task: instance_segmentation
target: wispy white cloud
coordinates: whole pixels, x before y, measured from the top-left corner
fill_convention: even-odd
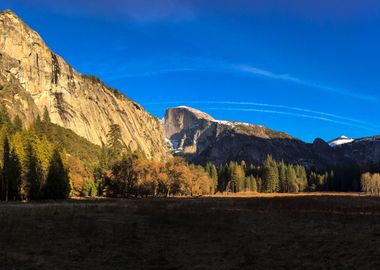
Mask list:
[[[109,80],[119,80],[124,78],[139,77],[146,77],[155,76],[168,73],[189,72],[206,72],[227,73],[260,77],[272,80],[282,81],[307,87],[305,91],[309,91],[313,89],[358,99],[368,101],[378,101],[380,97],[348,89],[332,86],[322,83],[300,78],[299,77],[287,74],[278,73],[265,69],[249,65],[233,64],[223,61],[215,61],[210,59],[200,58],[192,58],[175,57],[171,58],[163,58],[154,60],[137,62],[122,66],[117,69],[110,70],[110,74],[105,77]]]
[[[249,107],[238,107],[234,108],[228,107],[217,107],[201,108],[207,110],[231,111],[254,112],[277,114],[292,116],[297,117],[306,118],[324,121],[343,125],[353,127],[359,128],[376,132],[380,132],[380,126],[375,124],[360,120],[335,114],[320,111],[297,107],[276,104],[272,104],[252,102],[221,101],[171,101],[167,102],[152,102],[144,103],[144,105],[172,105],[195,104],[200,105],[204,104],[213,105],[229,105],[261,107],[265,107],[277,109],[282,109],[284,110],[261,109]]]
[[[309,87],[314,88],[320,89],[326,91],[361,99],[374,101],[378,100],[378,97],[370,95],[363,94],[350,90],[337,87],[328,86],[321,83],[311,81],[302,79],[286,74],[280,74],[276,73],[266,70],[251,66],[243,65],[235,65],[236,69],[241,72],[255,75],[265,77],[271,79],[280,80],[289,82]]]
[[[376,129],[362,125],[333,119],[326,117],[309,115],[300,113],[288,112],[276,110],[255,109],[245,108],[224,108],[212,107],[210,108],[203,108],[203,110],[207,110],[208,111],[212,110],[219,111],[229,111],[250,112],[255,112],[271,114],[277,114],[296,117],[303,118],[319,120],[333,123],[362,129],[372,131],[378,132],[378,129]]]
[[[127,64],[123,64],[116,66],[113,63],[113,68],[109,68],[109,73],[105,75],[108,80],[117,80],[125,78],[142,77],[149,77],[168,73],[185,72],[236,72],[231,69],[231,66],[220,62],[202,58],[174,57],[163,57],[165,58],[160,58],[128,62]]]
[[[273,104],[262,103],[252,102],[245,102],[225,101],[212,101],[207,103],[216,104],[222,104],[243,105],[248,105],[259,106],[277,108],[296,111],[314,114],[338,119],[365,125],[375,128],[380,129],[380,126],[364,121],[352,118],[342,116],[335,114],[318,111],[309,109],[283,105]]]

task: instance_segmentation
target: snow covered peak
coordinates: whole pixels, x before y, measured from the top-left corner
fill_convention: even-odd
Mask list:
[[[335,139],[329,142],[329,145],[332,147],[336,147],[336,146],[345,144],[350,143],[354,141],[354,139],[349,138],[346,136],[342,136],[340,137]]]

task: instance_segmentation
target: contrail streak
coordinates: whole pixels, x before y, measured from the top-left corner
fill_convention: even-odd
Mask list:
[[[235,65],[235,67],[238,71],[256,75],[276,80],[286,81],[305,86],[320,89],[325,91],[332,92],[339,94],[353,97],[364,100],[377,101],[379,97],[368,95],[363,94],[346,89],[326,85],[316,82],[306,80],[286,74],[282,74],[274,73],[270,71],[251,66],[245,65]]]
[[[375,129],[360,125],[346,122],[332,119],[324,117],[318,116],[314,116],[305,114],[288,112],[273,110],[256,109],[236,108],[202,108],[205,110],[213,110],[218,111],[216,110],[227,111],[231,111],[252,112],[257,112],[264,113],[277,114],[303,118],[314,119],[329,122],[343,125],[353,127],[359,128],[372,131],[377,131]]]
[[[291,75],[278,73],[265,69],[249,65],[231,63],[224,61],[219,61],[203,58],[190,58],[183,57],[173,58],[167,57],[169,58],[160,58],[150,61],[142,61],[122,66],[116,69],[111,70],[106,79],[111,80],[118,80],[124,78],[143,77],[147,77],[170,73],[183,72],[211,72],[257,76],[273,80],[283,81],[311,88],[318,89],[328,92],[363,100],[372,101],[379,101],[379,97],[372,95],[362,93],[343,88],[330,86],[322,83],[304,79]]]
[[[143,103],[149,105],[155,105],[178,104],[218,104],[241,105],[249,105],[266,107],[279,108],[303,112],[325,116],[357,123],[370,126],[376,128],[380,128],[380,126],[360,120],[355,119],[342,116],[334,114],[318,111],[304,108],[289,106],[284,105],[272,104],[252,102],[245,102],[225,101],[172,101],[168,102],[155,102]]]
[[[238,105],[249,105],[261,107],[265,107],[281,109],[289,110],[304,113],[287,112],[283,111],[269,110],[256,109],[246,108],[208,108],[214,110],[230,110],[247,111],[269,113],[273,113],[292,116],[296,116],[304,118],[314,119],[326,121],[364,129],[379,132],[380,126],[371,123],[356,119],[351,118],[329,113],[313,110],[297,107],[283,105],[251,102],[220,101],[170,101],[168,102],[153,102],[143,103],[146,105],[163,105],[176,104],[180,105],[185,104],[205,104]]]

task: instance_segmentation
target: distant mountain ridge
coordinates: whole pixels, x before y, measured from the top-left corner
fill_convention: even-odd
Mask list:
[[[117,91],[107,86],[96,77],[83,75],[76,71],[59,56],[49,49],[38,33],[31,29],[9,9],[0,13],[0,99],[12,116],[18,115],[23,118],[25,123],[29,124],[47,108],[52,122],[61,126],[72,130],[81,136],[98,145],[107,142],[106,136],[112,123],[120,125],[124,142],[132,150],[138,150],[149,158],[166,158],[168,150],[163,135],[159,120],[147,112],[138,104]]]
[[[343,166],[372,164],[380,162],[380,136],[357,139],[351,139],[343,136],[328,143],[318,138],[312,143],[306,143],[285,133],[272,130],[266,127],[245,123],[216,120],[208,114],[186,106],[167,109],[163,122],[163,127],[166,138],[170,141],[174,154],[183,156],[189,161],[199,163],[213,162],[219,164],[223,164],[229,161],[243,161],[259,164],[270,154],[277,160],[284,160],[285,162],[302,164],[309,168],[325,168]]]

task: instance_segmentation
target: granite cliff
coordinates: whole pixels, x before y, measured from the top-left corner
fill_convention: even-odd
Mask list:
[[[139,150],[149,158],[165,158],[167,154],[167,148],[159,120],[147,112],[137,103],[129,99],[119,92],[107,86],[94,76],[86,76],[79,73],[61,57],[49,49],[39,34],[29,27],[9,9],[0,13],[0,94],[1,102],[5,105],[12,116],[18,115],[23,118],[25,124],[29,124],[36,117],[42,114],[46,106],[52,122],[72,130],[79,135],[98,145],[106,142],[106,135],[111,124],[116,124],[120,125],[124,142],[133,150]]]

